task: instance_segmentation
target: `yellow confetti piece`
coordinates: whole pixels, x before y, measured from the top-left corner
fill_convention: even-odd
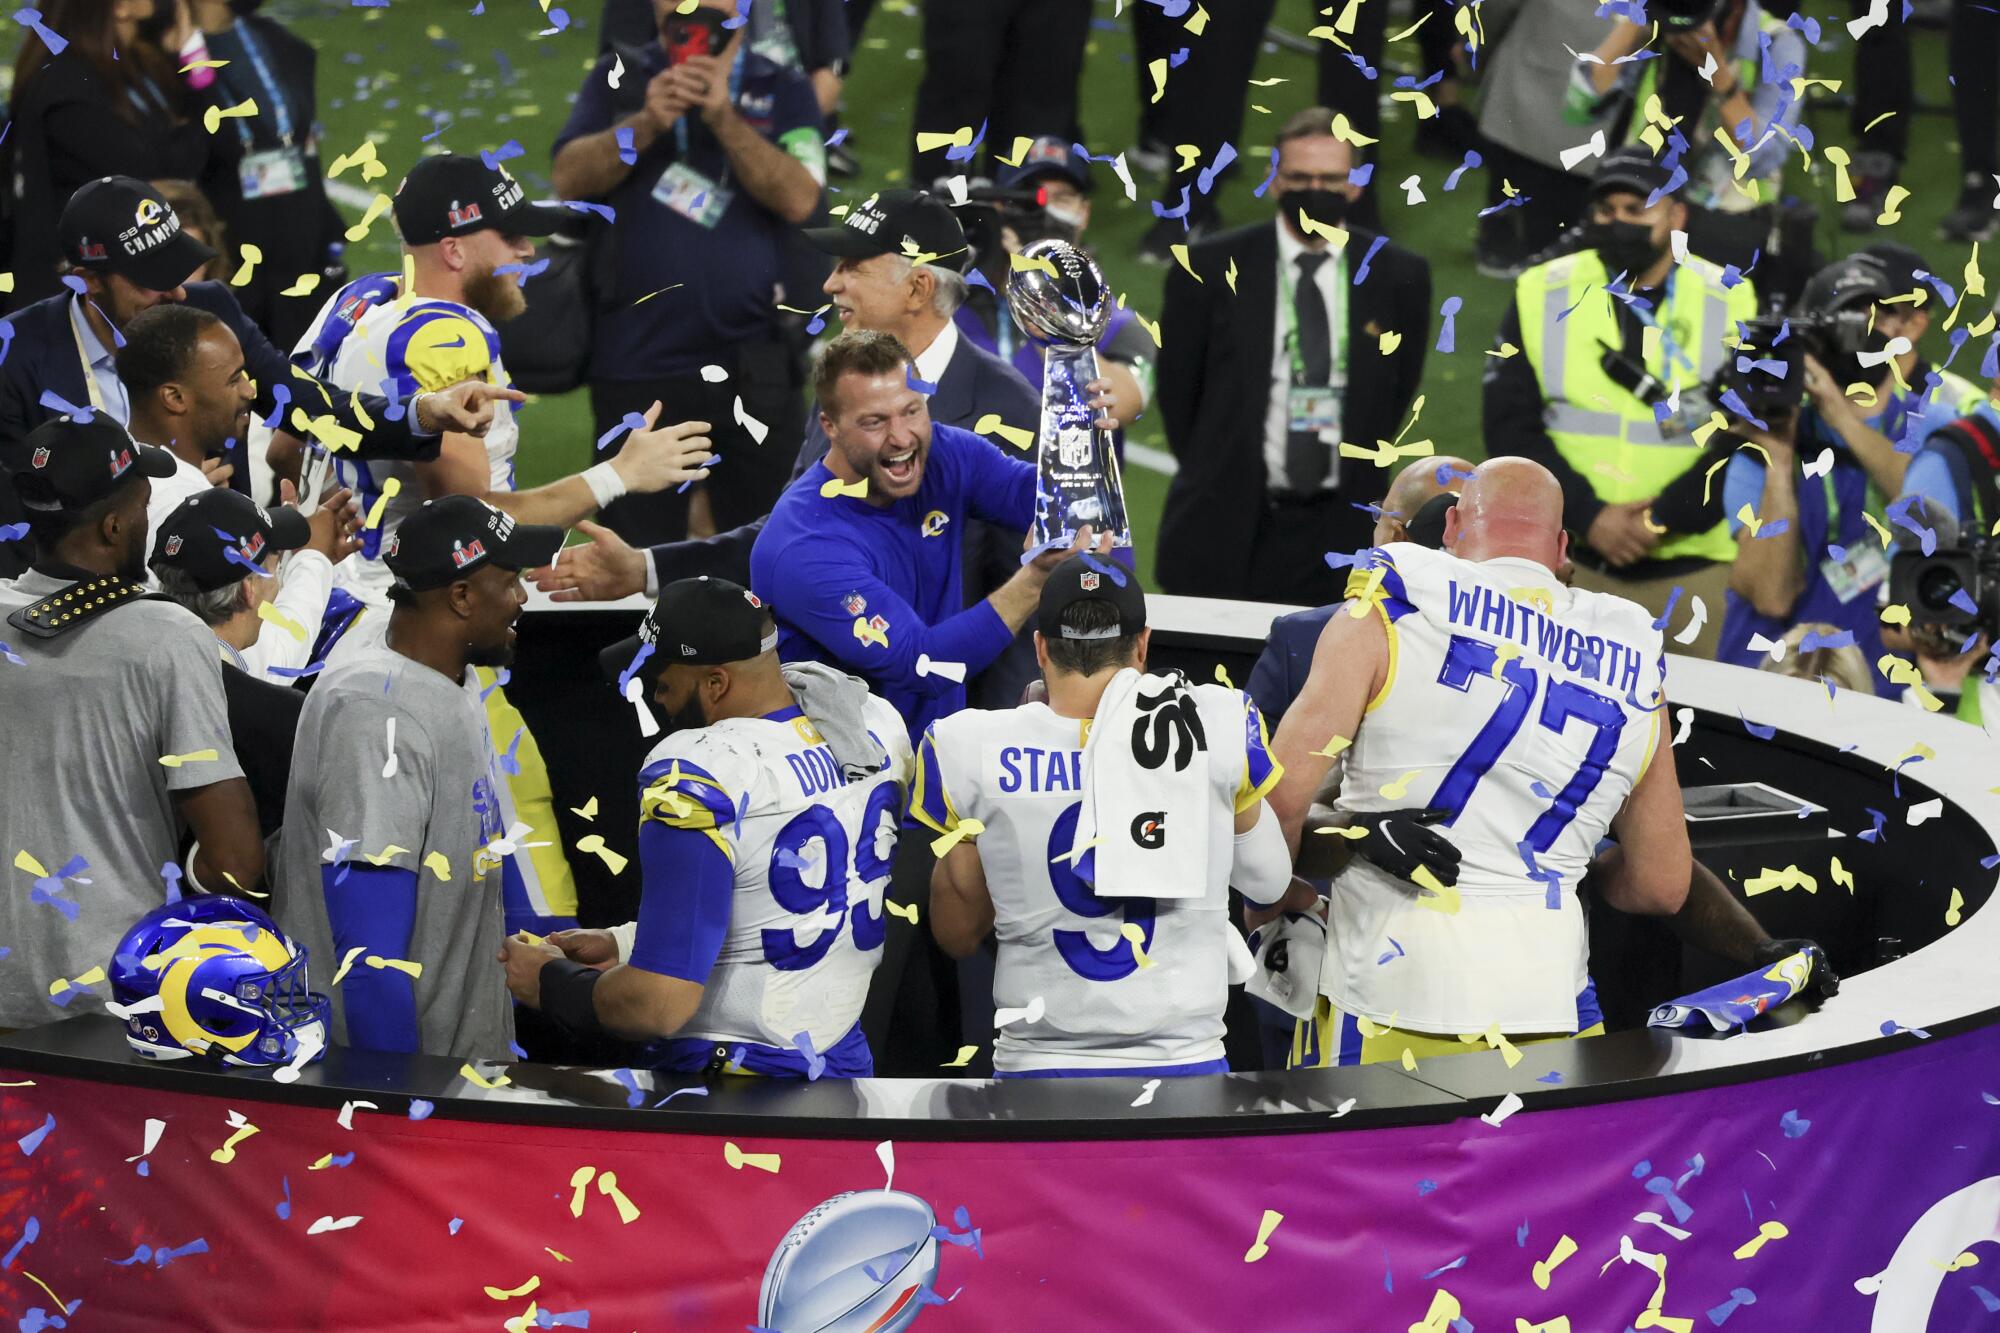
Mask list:
[[[1189,250],[1187,245],[1182,243],[1175,243],[1170,246],[1170,253],[1180,268],[1184,271],[1198,283],[1204,282],[1201,275],[1192,268],[1189,258]]]
[[[1134,309],[1133,314],[1135,319],[1148,334],[1157,347],[1163,347],[1163,343],[1159,324],[1148,319],[1142,314]]]
[[[1205,8],[1197,4],[1194,13],[1184,24],[1184,28],[1191,34],[1195,36],[1202,36],[1209,20],[1209,15]]]
[[[257,1126],[245,1122],[230,1135],[223,1145],[210,1154],[210,1160],[220,1164],[228,1164],[236,1158],[237,1145],[248,1138],[260,1132]]]
[[[774,1174],[780,1171],[781,1155],[776,1153],[745,1153],[732,1141],[726,1141],[724,1148],[725,1162],[732,1169],[740,1170],[747,1166]]]
[[[989,413],[979,418],[974,427],[974,432],[983,435],[996,435],[1014,448],[1024,450],[1035,444],[1036,438],[1034,433],[1023,428],[1011,426],[1004,422],[997,413]]]
[[[1500,1031],[1496,1022],[1482,1036],[1490,1048],[1500,1051],[1507,1068],[1514,1068],[1523,1058],[1521,1052]]]
[[[1033,144],[1033,140],[1026,136],[1016,136],[1008,153],[994,153],[995,159],[1010,167],[1019,167],[1027,151]]]
[[[312,295],[317,289],[323,277],[319,272],[308,272],[300,275],[292,285],[282,290],[279,294],[286,297],[304,297]]]
[[[1229,674],[1223,664],[1218,663],[1215,667],[1214,675],[1217,682],[1228,688],[1235,688]]]
[[[1956,927],[1961,923],[1964,900],[1962,893],[1958,888],[1952,888],[1951,897],[1945,917],[1945,922],[1948,927]]]
[[[204,69],[219,69],[227,67],[231,62],[227,60],[204,59],[191,61],[180,68],[177,72],[184,75],[193,71]]]
[[[16,855],[13,864],[16,869],[22,870],[38,878],[48,878],[48,872],[38,860],[25,850],[20,850]]]
[[[540,1288],[541,1278],[537,1275],[530,1277],[527,1282],[514,1289],[506,1290],[493,1286],[484,1287],[485,1294],[496,1302],[513,1299],[530,1294]]]
[[[361,167],[361,177],[364,182],[387,174],[387,167],[379,161],[376,144],[370,140],[364,142],[360,148],[351,153],[338,156],[327,171],[328,178],[338,177],[350,167]]]
[[[333,452],[357,450],[361,437],[360,433],[343,426],[330,414],[310,416],[295,406],[291,419],[294,433],[311,438]]]
[[[1249,1248],[1244,1257],[1244,1262],[1251,1263],[1259,1261],[1269,1253],[1268,1240],[1284,1219],[1284,1215],[1278,1211],[1266,1209],[1263,1213],[1253,1245]]]
[[[49,1295],[59,1309],[68,1310],[68,1306],[64,1304],[49,1285],[38,1277],[24,1268],[23,1274]]]
[[[232,276],[229,285],[233,287],[245,287],[252,281],[256,267],[263,259],[261,248],[254,244],[245,242],[241,247],[242,264]]]
[[[0,273],[0,294],[11,293],[15,290],[14,278],[11,272]]]
[[[379,867],[389,864],[393,857],[404,854],[411,850],[396,844],[388,844],[378,853],[369,854],[364,852],[364,859],[368,861],[373,865]]]
[[[1409,782],[1420,774],[1422,770],[1412,770],[1380,788],[1380,794],[1385,800],[1400,801],[1406,796]]]
[[[253,98],[228,108],[209,106],[204,113],[204,125],[207,132],[212,135],[216,133],[224,119],[253,117],[258,114],[257,101]]]
[[[1154,89],[1148,104],[1158,104],[1163,96],[1169,68],[1168,62],[1164,57],[1149,62],[1147,68],[1153,82]]]
[[[1746,896],[1756,896],[1773,890],[1786,891],[1795,888],[1802,888],[1810,894],[1817,894],[1818,880],[1793,863],[1781,870],[1766,868],[1760,870],[1759,874],[1744,881],[1743,887]]]
[[[1302,234],[1309,236],[1317,235],[1325,238],[1335,253],[1343,251],[1351,235],[1343,228],[1318,221],[1310,216],[1301,208],[1298,214],[1299,229]]]
[[[365,951],[365,946],[354,946],[347,950],[329,984],[331,986],[338,986],[354,963]]]
[[[1496,359],[1507,359],[1519,354],[1520,349],[1510,342],[1503,342],[1499,349],[1488,349],[1485,354]]]
[[[1900,204],[1910,196],[1910,191],[1905,187],[1897,185],[1890,188],[1884,200],[1883,210],[1876,220],[1878,226],[1892,226],[1901,220]]]
[[[490,1080],[479,1072],[468,1062],[461,1065],[459,1074],[477,1086],[489,1090],[504,1086],[512,1082],[511,1078],[503,1074]]]
[[[622,873],[628,863],[628,858],[605,845],[605,841],[602,835],[592,833],[580,839],[575,844],[578,851],[597,855],[614,876]]]
[[[856,616],[852,626],[852,631],[855,638],[864,645],[873,645],[885,648],[889,646],[889,637],[885,627],[877,625],[872,621],[862,616]]]
[[[1898,603],[1884,607],[1880,613],[1880,619],[1883,624],[1897,626],[1904,626],[1909,624],[1911,620],[1911,612],[1907,605]]]
[[[1447,1289],[1439,1288],[1433,1294],[1431,1304],[1422,1323],[1410,1325],[1409,1333],[1452,1333],[1452,1324],[1463,1316],[1462,1305]]]
[[[1144,928],[1135,923],[1127,922],[1121,927],[1120,935],[1129,944],[1135,960],[1142,970],[1153,965],[1144,948],[1145,934]]]
[[[1850,178],[1848,170],[1851,160],[1847,151],[1838,145],[1828,145],[1823,150],[1824,158],[1835,167],[1836,202],[1847,203],[1856,199],[1857,195]]]
[[[1928,1261],[1933,1266],[1946,1273],[1950,1273],[1979,1265],[1979,1258],[1974,1252],[1962,1252],[1947,1264],[1941,1264],[1934,1260]]]
[[[451,876],[451,870],[448,858],[441,852],[434,851],[425,858],[423,864],[425,868],[431,870],[439,881],[448,881]]]
[[[1863,511],[1862,516],[1872,530],[1876,532],[1885,550],[1892,545],[1894,540],[1890,530],[1879,521],[1871,514]]]
[[[1548,1291],[1552,1272],[1577,1252],[1578,1247],[1570,1235],[1564,1234],[1559,1238],[1548,1258],[1533,1265],[1532,1274],[1536,1286],[1543,1291]]]
[[[1851,872],[1846,869],[1838,856],[1832,856],[1828,877],[1834,884],[1846,888],[1852,896],[1855,890],[1855,881]]]
[[[1313,829],[1314,834],[1338,836],[1352,841],[1368,837],[1368,831],[1365,827],[1345,826],[1324,826]]]
[[[392,476],[383,479],[381,492],[367,514],[364,526],[371,530],[379,529],[388,503],[400,492],[401,486],[400,479]]]
[[[596,1174],[596,1167],[585,1165],[575,1169],[571,1176],[570,1183],[573,1193],[569,1208],[573,1218],[580,1218],[587,1198],[587,1186]]]
[[[1419,120],[1435,118],[1438,114],[1438,107],[1425,91],[1411,89],[1392,91],[1391,96],[1392,101],[1403,101],[1412,103],[1416,110],[1416,116]]]
[[[982,821],[975,819],[962,819],[950,831],[932,840],[931,846],[934,856],[941,858],[961,841],[975,838],[985,832],[985,827]]]
[[[49,986],[49,993],[52,997],[72,988],[79,988],[100,983],[106,980],[106,974],[104,968],[100,966],[91,969],[72,980],[59,978]]]
[[[307,641],[307,633],[304,626],[278,609],[273,601],[260,602],[257,609],[259,619],[276,626],[293,637],[297,641],[302,643]]]
[[[1738,1260],[1746,1260],[1757,1254],[1768,1242],[1788,1236],[1788,1229],[1782,1222],[1768,1221],[1760,1225],[1758,1234],[1737,1248],[1732,1255]]]
[[[598,812],[599,805],[598,798],[593,796],[581,807],[572,807],[570,812],[587,821],[594,820]]]
[[[1419,865],[1412,874],[1411,880],[1429,893],[1416,899],[1416,905],[1448,915],[1455,915],[1460,911],[1462,903],[1460,892],[1455,886],[1445,887],[1426,866]]]
[[[959,1048],[958,1053],[954,1059],[945,1063],[942,1067],[949,1068],[964,1068],[979,1049],[978,1045],[967,1045]]]
[[[949,132],[918,132],[915,137],[919,153],[926,153],[948,148],[969,146],[973,142],[974,128],[968,125]]]
[[[1407,1046],[1402,1050],[1401,1062],[1406,1071],[1412,1072],[1416,1071],[1417,1063],[1412,1050]]]
[[[1280,77],[1271,77],[1260,79],[1253,78],[1248,81],[1251,86],[1263,88],[1273,87],[1288,82],[1288,78]]]
[[[865,477],[851,483],[841,481],[836,477],[822,484],[820,491],[823,498],[831,498],[842,496],[858,499],[865,499],[868,494],[868,483]]]
[[[364,239],[373,225],[391,206],[390,197],[378,192],[367,208],[360,222],[346,230],[345,236],[348,243],[358,243]]]
[[[211,762],[218,760],[218,750],[211,748],[183,754],[161,756],[158,761],[161,766],[173,769],[177,769],[188,763]]]
[[[892,914],[907,921],[915,926],[919,920],[919,910],[916,904],[901,904],[885,899],[884,904],[885,909]]]
[[[574,1262],[568,1256],[550,1247],[544,1247],[545,1251],[559,1262],[566,1263]]]
[[[1233,256],[1229,262],[1225,274],[1225,281],[1232,294],[1237,293],[1238,266]]]
[[[1393,354],[1400,346],[1403,340],[1400,332],[1391,330],[1378,335],[1378,350],[1381,355],[1387,356]]]
[[[1376,144],[1380,140],[1369,137],[1354,130],[1346,115],[1342,113],[1335,116],[1332,128],[1334,137],[1357,147],[1364,147]]]
[[[365,959],[366,965],[375,970],[391,969],[402,972],[414,978],[422,977],[423,964],[409,960],[386,958],[375,955],[368,955]],[[502,1077],[501,1083],[508,1081]]]
[[[1313,753],[1322,757],[1334,758],[1353,745],[1351,738],[1335,735],[1330,738],[1325,747]]]

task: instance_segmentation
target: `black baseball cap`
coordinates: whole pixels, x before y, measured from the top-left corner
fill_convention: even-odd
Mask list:
[[[1050,575],[1042,590],[1037,613],[1036,627],[1045,638],[1072,640],[1121,637],[1137,633],[1146,626],[1146,598],[1134,571],[1084,552],[1064,560]],[[1085,600],[1109,600],[1118,611],[1118,623],[1114,629],[1085,634],[1062,626],[1061,619],[1070,606]]]
[[[1057,176],[1069,181],[1079,190],[1088,193],[1093,186],[1088,162],[1078,155],[1071,144],[1056,136],[1043,136],[1036,139],[1026,148],[1018,165],[1005,168],[996,183],[1002,188],[1016,189],[1048,176]]]
[[[59,236],[66,260],[88,271],[122,276],[148,291],[171,291],[189,280],[193,274],[217,255],[215,250],[184,231],[177,213],[148,182],[125,176],[107,176],[87,183],[72,193],[59,218]]]
[[[398,231],[406,245],[422,245],[491,228],[508,235],[545,237],[560,229],[573,214],[560,206],[527,202],[522,185],[500,165],[489,166],[481,157],[445,153],[418,160],[398,187],[391,207]]]
[[[557,526],[521,524],[504,512],[473,496],[451,495],[432,500],[404,519],[382,547],[383,558],[394,578],[392,590],[417,591],[443,587],[470,576],[490,564],[515,572],[547,565],[561,547],[565,531]]]
[[[1644,145],[1630,144],[1613,150],[1602,158],[1591,179],[1590,194],[1593,199],[1611,191],[1630,191],[1650,200],[1656,192],[1664,191],[1674,175]]]
[[[803,235],[820,251],[838,257],[863,259],[885,254],[903,254],[913,258],[932,256],[928,261],[962,271],[969,256],[965,234],[955,214],[941,198],[920,189],[881,190],[851,207],[840,225],[805,229]]]
[[[635,634],[603,650],[598,658],[605,676],[621,684],[631,675],[650,683],[671,663],[710,666],[753,659],[776,649],[777,634],[771,611],[754,592],[729,580],[702,576],[678,580],[665,586]]]
[[[1454,492],[1445,492],[1434,496],[1420,507],[1405,524],[1406,540],[1433,550],[1443,550],[1446,515],[1457,505],[1459,495]]]
[[[123,486],[140,478],[165,478],[177,471],[174,457],[165,450],[141,444],[102,411],[87,416],[63,416],[46,421],[24,437],[26,467],[12,476],[21,504],[31,512],[78,514],[111,496]]]
[[[171,567],[185,574],[204,592],[227,587],[261,571],[262,561],[269,552],[298,550],[311,539],[310,521],[294,507],[286,506],[268,510],[243,494],[223,487],[208,489],[184,500],[162,519],[155,534],[153,567]]]

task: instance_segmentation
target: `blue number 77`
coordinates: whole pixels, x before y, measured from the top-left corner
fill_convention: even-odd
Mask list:
[[[1540,684],[1540,673],[1513,658],[1494,671],[1499,657],[1493,644],[1454,634],[1449,641],[1438,682],[1464,693],[1476,677],[1497,678],[1506,689],[1497,708],[1446,774],[1429,804],[1449,812],[1443,823],[1453,825],[1477,786],[1524,724]],[[1554,681],[1549,684],[1538,719],[1540,725],[1560,734],[1572,718],[1581,718],[1596,730],[1581,766],[1529,828],[1525,840],[1535,852],[1546,852],[1600,782],[1615,752],[1626,715],[1617,701],[1569,681]]]

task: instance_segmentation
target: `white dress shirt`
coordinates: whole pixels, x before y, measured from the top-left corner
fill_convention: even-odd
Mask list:
[[[87,320],[83,296],[73,296],[70,305],[70,319],[77,346],[81,349],[86,381],[86,402],[75,406],[85,406],[104,411],[121,425],[129,424],[129,396],[116,371],[114,350],[104,347]]]
[[[1276,291],[1269,400],[1265,417],[1264,454],[1269,489],[1286,490],[1289,415],[1288,394],[1292,381],[1292,358],[1284,337],[1293,319],[1292,300],[1298,279],[1297,258],[1308,249],[1281,219],[1273,219],[1277,237],[1277,271],[1273,278]],[[1346,280],[1345,254],[1328,252],[1328,259],[1315,271],[1314,280],[1330,315],[1344,326],[1330,331],[1334,353],[1334,374],[1337,383],[1345,380],[1346,332],[1343,312],[1346,293],[1339,288]],[[1337,455],[1331,459],[1321,490],[1337,489],[1339,468]],[[1340,429],[1322,430],[1321,437],[1331,449],[1338,449]]]

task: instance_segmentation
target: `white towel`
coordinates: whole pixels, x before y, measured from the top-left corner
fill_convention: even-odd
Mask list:
[[[1144,675],[1129,667],[1115,674],[1100,700],[1082,755],[1082,803],[1073,847],[1075,868],[1101,898],[1143,897],[1172,900],[1200,899],[1208,890],[1211,803],[1209,750],[1196,699],[1183,674]]]

